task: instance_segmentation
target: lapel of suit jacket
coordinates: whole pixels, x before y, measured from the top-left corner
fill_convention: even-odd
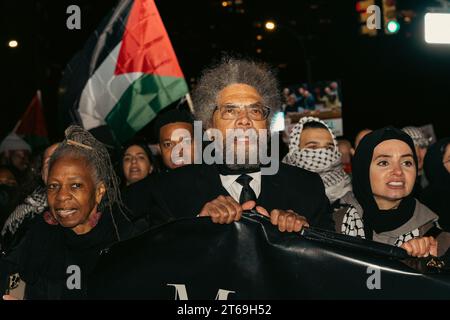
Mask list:
[[[220,175],[215,165],[202,164],[199,173],[199,177],[194,179],[198,190],[202,190],[209,195],[214,196],[214,199],[220,195],[228,196],[230,195],[227,191],[223,186],[220,177]]]
[[[259,198],[258,196],[257,204],[263,207],[270,212],[273,209],[282,209],[284,208],[279,208],[280,204],[284,203],[285,194],[281,188],[281,183],[278,175],[277,174],[273,175],[261,175],[261,192]]]

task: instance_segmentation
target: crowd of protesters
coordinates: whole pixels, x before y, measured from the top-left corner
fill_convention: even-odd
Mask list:
[[[228,58],[219,65],[205,71],[193,93],[195,114],[175,109],[160,114],[155,122],[158,143],[151,148],[146,140],[133,139],[123,147],[122,157],[113,164],[106,148],[89,132],[77,126],[71,126],[66,131],[64,140],[50,146],[38,157],[32,153],[31,147],[17,135],[9,134],[0,145],[0,212],[2,261],[1,272],[7,274],[17,272],[27,284],[26,299],[77,299],[86,297],[86,284],[79,291],[67,290],[65,283],[67,266],[73,264],[81,266],[87,275],[92,271],[101,252],[113,243],[131,238],[155,226],[185,217],[209,217],[214,223],[227,224],[240,220],[244,212],[251,211],[267,217],[280,232],[296,232],[311,226],[318,227],[403,248],[413,257],[443,256],[450,246],[450,138],[444,138],[432,145],[418,127],[365,129],[357,135],[354,143],[336,137],[326,123],[315,117],[302,117],[290,132],[288,152],[274,175],[262,175],[260,163],[248,163],[193,164],[195,149],[205,147],[191,143],[189,148],[179,148],[177,159],[190,159],[190,161],[174,161],[176,146],[187,140],[193,142],[194,120],[200,120],[207,136],[212,128],[226,135],[229,129],[270,129],[272,115],[283,107],[276,79],[266,67],[255,62]],[[285,89],[285,110],[310,109],[317,99],[332,109],[340,107],[337,83],[333,82],[321,92],[313,93],[301,86],[296,94]],[[246,161],[250,156],[250,141],[244,139]]]
[[[338,82],[332,81],[324,85],[317,84],[312,88],[305,84],[284,88],[282,92],[284,101],[282,108],[284,112],[297,112],[314,111],[318,109],[333,110],[339,110],[342,106],[341,97]]]

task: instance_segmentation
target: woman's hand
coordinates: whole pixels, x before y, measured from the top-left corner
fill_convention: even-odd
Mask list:
[[[437,241],[432,237],[419,237],[421,238],[416,238],[408,241],[403,244],[401,248],[405,249],[410,256],[417,257],[427,257],[430,255],[437,256]]]

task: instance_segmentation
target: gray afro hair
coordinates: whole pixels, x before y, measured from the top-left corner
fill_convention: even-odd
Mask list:
[[[193,92],[193,101],[195,108],[195,118],[202,121],[204,130],[212,127],[212,114],[217,102],[217,96],[220,91],[226,87],[233,84],[245,84],[254,87],[262,97],[262,103],[272,109],[268,119],[270,125],[274,113],[280,110],[281,102],[280,94],[277,81],[274,75],[267,65],[248,60],[232,58],[226,57],[217,65],[205,70]]]

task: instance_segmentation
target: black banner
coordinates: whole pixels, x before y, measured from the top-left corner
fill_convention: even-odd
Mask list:
[[[89,297],[99,299],[174,299],[185,300],[290,299],[450,299],[450,270],[439,260],[408,258],[404,250],[387,245],[320,230],[306,229],[301,233],[281,233],[263,217],[254,214],[244,216],[241,221],[228,225],[213,224],[209,218],[182,219],[151,230],[136,238],[115,245],[103,255],[90,281],[89,288]]]

